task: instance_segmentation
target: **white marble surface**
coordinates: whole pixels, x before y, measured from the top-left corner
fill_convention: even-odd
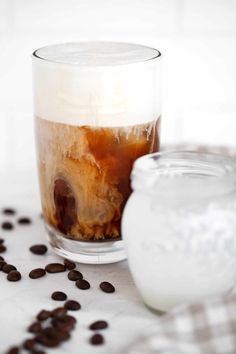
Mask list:
[[[143,331],[147,332],[157,324],[159,318],[146,309],[134,285],[126,262],[109,265],[86,265],[78,264],[77,267],[91,284],[91,289],[84,291],[76,288],[74,282],[67,280],[67,273],[49,274],[40,279],[34,280],[29,279],[28,274],[33,268],[44,267],[47,263],[62,260],[49,249],[47,256],[37,256],[29,253],[29,246],[38,243],[46,243],[46,235],[40,215],[40,206],[35,175],[31,172],[24,171],[14,171],[9,174],[0,176],[1,194],[0,209],[7,206],[16,208],[17,212],[16,216],[7,217],[0,213],[0,223],[5,220],[11,220],[15,226],[13,231],[0,230],[0,237],[4,238],[7,248],[7,252],[2,254],[8,262],[15,265],[22,274],[22,280],[16,283],[7,282],[5,273],[0,272],[0,354],[4,353],[12,345],[19,344],[25,339],[31,336],[26,330],[27,326],[32,323],[36,314],[42,309],[51,309],[60,306],[61,302],[54,302],[50,297],[52,292],[59,290],[66,292],[69,298],[79,301],[82,307],[80,311],[72,312],[78,321],[76,328],[72,333],[72,339],[56,349],[46,350],[48,354],[52,353],[59,354],[66,353],[75,354],[79,353],[88,354],[92,353],[103,354],[125,354],[131,343],[139,338]],[[88,341],[92,333],[87,327],[97,319],[106,319],[110,325],[109,329],[101,331],[105,338],[105,344],[99,347],[91,346]],[[103,293],[99,288],[99,283],[104,280],[109,281],[116,287],[116,292],[112,294]],[[28,226],[17,225],[16,221],[19,216],[29,216],[32,220],[32,225]]]

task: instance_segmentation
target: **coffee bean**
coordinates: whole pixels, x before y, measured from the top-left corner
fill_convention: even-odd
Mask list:
[[[51,312],[46,310],[41,310],[36,317],[38,319],[36,320],[42,321],[47,320],[50,316],[51,318]]]
[[[93,345],[100,345],[104,343],[104,339],[102,335],[100,334],[94,334],[90,339],[90,343]]]
[[[66,270],[65,265],[58,263],[50,263],[52,264],[48,264],[45,268],[45,270],[49,273],[55,273],[64,272]]]
[[[41,332],[42,328],[41,323],[39,322],[35,322],[31,324],[28,328],[28,330],[29,332],[37,334],[37,333]]]
[[[2,269],[7,263],[3,260],[1,260],[0,263],[0,270],[2,270]]]
[[[67,314],[67,309],[66,309],[63,307],[59,307],[57,308],[52,311],[52,316],[55,317],[59,317]]]
[[[100,287],[103,292],[107,293],[111,293],[115,292],[115,288],[114,287],[111,283],[105,281],[101,283],[100,282]]]
[[[83,277],[82,273],[76,270],[72,270],[68,273],[67,277],[68,275],[68,279],[72,281],[76,281],[83,278]]]
[[[29,277],[32,279],[37,279],[42,277],[46,275],[46,273],[45,269],[40,268],[36,268],[36,269],[31,270],[29,274]]]
[[[5,264],[2,268],[2,270],[3,272],[8,274],[9,272],[13,270],[17,270],[16,267],[10,264]]]
[[[81,307],[81,305],[76,301],[72,300],[68,300],[64,305],[64,306],[67,310],[76,311],[80,309]]]
[[[59,291],[55,291],[57,292],[53,292],[51,296],[52,299],[58,301],[63,301],[67,299],[67,295],[63,292]]]
[[[6,241],[4,239],[0,238],[0,245],[1,245]]]
[[[105,321],[103,320],[99,320],[95,322],[90,325],[89,328],[92,330],[100,330],[104,329],[108,327],[108,323]]]
[[[84,279],[80,279],[76,281],[76,285],[79,289],[84,290],[86,290],[90,288],[90,285],[88,281]]]
[[[15,209],[11,208],[4,208],[2,211],[3,214],[8,215],[14,215],[16,213]]]
[[[1,255],[0,257],[0,261],[4,261],[4,259]]]
[[[47,251],[47,246],[42,244],[37,244],[39,245],[34,245],[30,247],[30,250],[33,254],[38,255],[44,255]]]
[[[76,264],[73,262],[66,259],[64,259],[64,264],[68,270],[71,270],[76,268]]]
[[[61,342],[60,335],[58,331],[52,327],[47,327],[43,329],[42,332],[35,337],[36,341],[42,345],[46,347],[51,348],[57,347],[60,343]]]
[[[10,281],[15,282],[20,280],[21,278],[21,274],[20,272],[16,270],[13,270],[9,272],[7,276],[7,280]]]
[[[23,225],[27,225],[31,224],[31,219],[27,217],[22,217],[18,219],[18,224]]]
[[[12,230],[14,227],[12,223],[7,221],[6,221],[2,223],[1,226],[3,230]]]
[[[61,315],[63,316],[55,317],[53,318],[51,322],[53,326],[54,327],[63,331],[67,331],[68,332],[74,329],[76,323],[76,319],[72,316],[66,315]]]
[[[30,351],[34,349],[36,344],[36,343],[34,339],[28,339],[24,341],[23,344],[23,348]]]
[[[0,253],[2,253],[6,252],[7,248],[2,244],[0,246]]]
[[[69,331],[66,331],[57,329],[60,340],[61,341],[66,341],[70,339],[70,335]]]
[[[11,347],[7,352],[6,354],[19,354],[20,352],[20,351],[19,347]]]
[[[48,327],[44,329],[43,330],[36,338],[37,342],[38,342],[43,345],[50,348],[55,347],[56,347],[63,341],[65,341],[69,339],[70,337],[70,335],[68,331],[63,331],[58,328],[50,327]]]
[[[31,351],[31,354],[46,354],[44,351],[36,349],[35,351],[35,349]]]

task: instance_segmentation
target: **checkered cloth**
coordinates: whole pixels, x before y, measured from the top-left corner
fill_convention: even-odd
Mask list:
[[[227,297],[215,299],[202,303],[178,307],[169,313],[163,316],[158,323],[158,327],[154,329],[154,333],[145,338],[142,338],[129,352],[129,354],[236,354],[236,295],[232,295]]]

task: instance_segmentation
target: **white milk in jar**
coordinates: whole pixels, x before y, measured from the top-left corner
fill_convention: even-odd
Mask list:
[[[164,152],[142,157],[135,161],[132,174],[132,184],[133,192],[126,205],[122,222],[122,231],[127,251],[130,269],[137,287],[141,294],[146,305],[155,310],[167,311],[176,305],[198,301],[208,297],[230,293],[235,285],[236,271],[236,163],[232,158],[218,155],[189,152]]]

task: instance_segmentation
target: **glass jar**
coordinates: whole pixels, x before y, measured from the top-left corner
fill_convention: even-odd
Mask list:
[[[191,152],[165,152],[151,154],[140,158],[135,162],[132,173],[132,185],[133,191],[125,207],[122,224],[122,231],[127,250],[129,264],[132,275],[146,305],[152,309],[166,311],[176,305],[198,301],[206,298],[231,292],[235,284],[236,273],[236,161],[232,158],[219,155]]]

